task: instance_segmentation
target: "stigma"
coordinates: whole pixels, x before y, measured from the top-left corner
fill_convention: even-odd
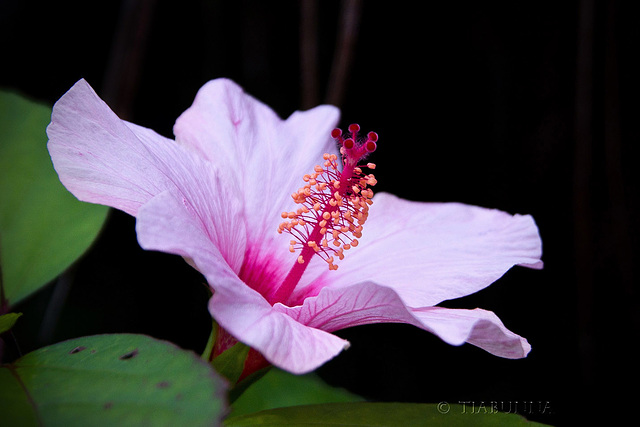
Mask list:
[[[374,132],[369,132],[363,139],[358,136],[360,128],[356,123],[348,127],[348,134],[344,135],[341,129],[335,129],[330,133],[340,146],[341,158],[334,154],[325,153],[321,164],[316,165],[311,172],[302,177],[304,185],[290,196],[298,206],[295,211],[282,212],[281,216],[284,221],[279,224],[277,232],[290,234],[289,251],[297,255],[295,262],[299,265],[298,270],[303,270],[314,255],[326,261],[330,271],[338,268],[337,262],[345,258],[345,252],[358,246],[368,216],[369,208],[372,204],[373,191],[371,189],[377,182],[373,174],[364,170],[375,170],[375,163],[363,163],[367,156],[376,150],[378,135]]]

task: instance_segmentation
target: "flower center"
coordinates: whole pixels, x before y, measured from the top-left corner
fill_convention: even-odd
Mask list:
[[[323,154],[324,164],[314,166],[313,173],[303,175],[303,180],[306,184],[291,196],[299,206],[296,211],[284,212],[281,215],[284,220],[278,227],[278,233],[288,233],[292,237],[289,248],[290,252],[299,254],[293,266],[281,285],[267,297],[271,304],[278,302],[286,302],[294,290],[313,256],[318,256],[328,264],[329,270],[338,270],[337,260],[344,260],[344,252],[358,245],[373,197],[373,191],[369,188],[377,183],[373,174],[363,172],[363,168],[375,169],[375,163],[360,164],[367,155],[375,151],[378,137],[375,132],[369,132],[366,139],[358,139],[360,127],[356,124],[351,124],[348,129],[352,136],[345,138],[340,129],[334,129],[330,134],[341,145],[342,165],[341,172],[336,154]]]

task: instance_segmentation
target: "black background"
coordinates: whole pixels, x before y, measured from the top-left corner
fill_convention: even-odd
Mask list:
[[[190,105],[199,87],[210,78],[230,77],[285,118],[294,111],[328,101],[343,110],[342,127],[354,122],[381,135],[376,154],[378,191],[388,191],[412,200],[461,202],[534,215],[543,238],[545,270],[514,269],[486,290],[442,305],[465,308],[480,307],[495,311],[510,329],[528,339],[534,349],[525,360],[504,360],[471,346],[451,347],[425,332],[405,325],[371,325],[338,332],[352,342],[352,347],[317,371],[326,380],[375,400],[423,402],[502,402],[539,421],[560,425],[632,412],[625,384],[635,387],[634,347],[638,338],[638,305],[634,266],[638,259],[638,171],[638,65],[638,7],[620,2],[571,1],[559,2],[317,2],[308,17],[301,13],[314,2],[290,1],[190,1],[57,2],[4,0],[0,2],[0,85],[51,104],[80,78],[85,78],[120,116],[170,137],[175,118]],[[185,348],[202,351],[210,328],[206,289],[200,276],[175,256],[141,251],[136,242],[133,218],[115,210],[95,245],[65,277],[71,281],[50,286],[15,309],[25,313],[15,332],[23,352],[70,337],[109,332],[137,332],[172,341]],[[313,34],[317,43],[316,65],[302,66],[301,34]],[[64,302],[60,316],[46,317],[47,309],[59,296]],[[346,59],[342,73],[331,74],[338,53]],[[343,41],[341,33],[355,23],[351,46]],[[344,19],[345,5],[354,8]]]

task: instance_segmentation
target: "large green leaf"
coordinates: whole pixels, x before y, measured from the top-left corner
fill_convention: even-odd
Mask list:
[[[333,387],[327,384],[314,373],[300,376],[288,373],[273,367],[269,372],[256,382],[248,387],[244,392],[232,405],[232,416],[245,415],[263,410],[291,406],[337,402],[354,402],[363,401],[364,399],[343,389]]]
[[[0,91],[0,265],[2,272],[1,282],[5,299],[9,304],[14,305],[59,275],[84,253],[95,238],[105,220],[108,211],[106,207],[80,202],[63,187],[52,165],[47,148],[46,128],[51,118],[51,108],[26,99],[16,94]]]
[[[521,426],[540,426],[540,424],[530,422],[518,414],[499,413],[489,410],[485,411],[471,412],[469,408],[465,408],[460,405],[453,405],[447,406],[445,411],[441,405],[431,404],[389,403],[363,403],[337,403],[291,407],[268,410],[253,414],[230,418],[226,420],[224,426],[229,427],[256,426],[291,427],[317,426],[350,427],[362,426],[373,427],[422,426],[467,426],[472,425],[477,427],[488,426],[514,427]]]
[[[218,425],[225,410],[225,383],[206,362],[192,352],[183,350],[170,343],[141,335],[117,334],[85,337],[63,342],[29,353],[12,364],[0,367],[0,414],[4,425],[13,426],[43,425],[48,426],[77,426],[100,425],[205,426]]]

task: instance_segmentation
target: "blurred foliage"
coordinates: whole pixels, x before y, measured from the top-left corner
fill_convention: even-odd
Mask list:
[[[460,405],[450,405],[443,402],[438,404],[384,403],[359,402],[361,403],[336,403],[290,407],[269,410],[243,416],[228,418],[225,422],[225,427],[255,426],[255,425],[279,427],[326,426],[361,426],[374,427],[417,426],[502,426],[506,427],[527,426],[542,426],[542,424],[530,422],[520,415],[512,413],[500,413],[489,407],[485,407],[481,410],[472,412],[471,408]]]
[[[300,376],[291,374],[276,368],[273,368],[259,380],[250,386],[232,405],[232,416],[238,416],[273,408],[325,403],[352,402],[364,401],[363,398],[340,388],[333,387],[327,384],[314,373]]]
[[[24,98],[17,94],[0,91],[0,265],[2,273],[2,297],[5,304],[14,305],[56,278],[87,250],[98,234],[107,216],[108,208],[80,202],[63,187],[52,165],[47,149],[46,128],[51,118],[51,108]]]
[[[17,321],[17,319],[23,314],[21,313],[6,313],[8,314],[0,315],[0,334],[1,334],[9,330],[14,326]]]

